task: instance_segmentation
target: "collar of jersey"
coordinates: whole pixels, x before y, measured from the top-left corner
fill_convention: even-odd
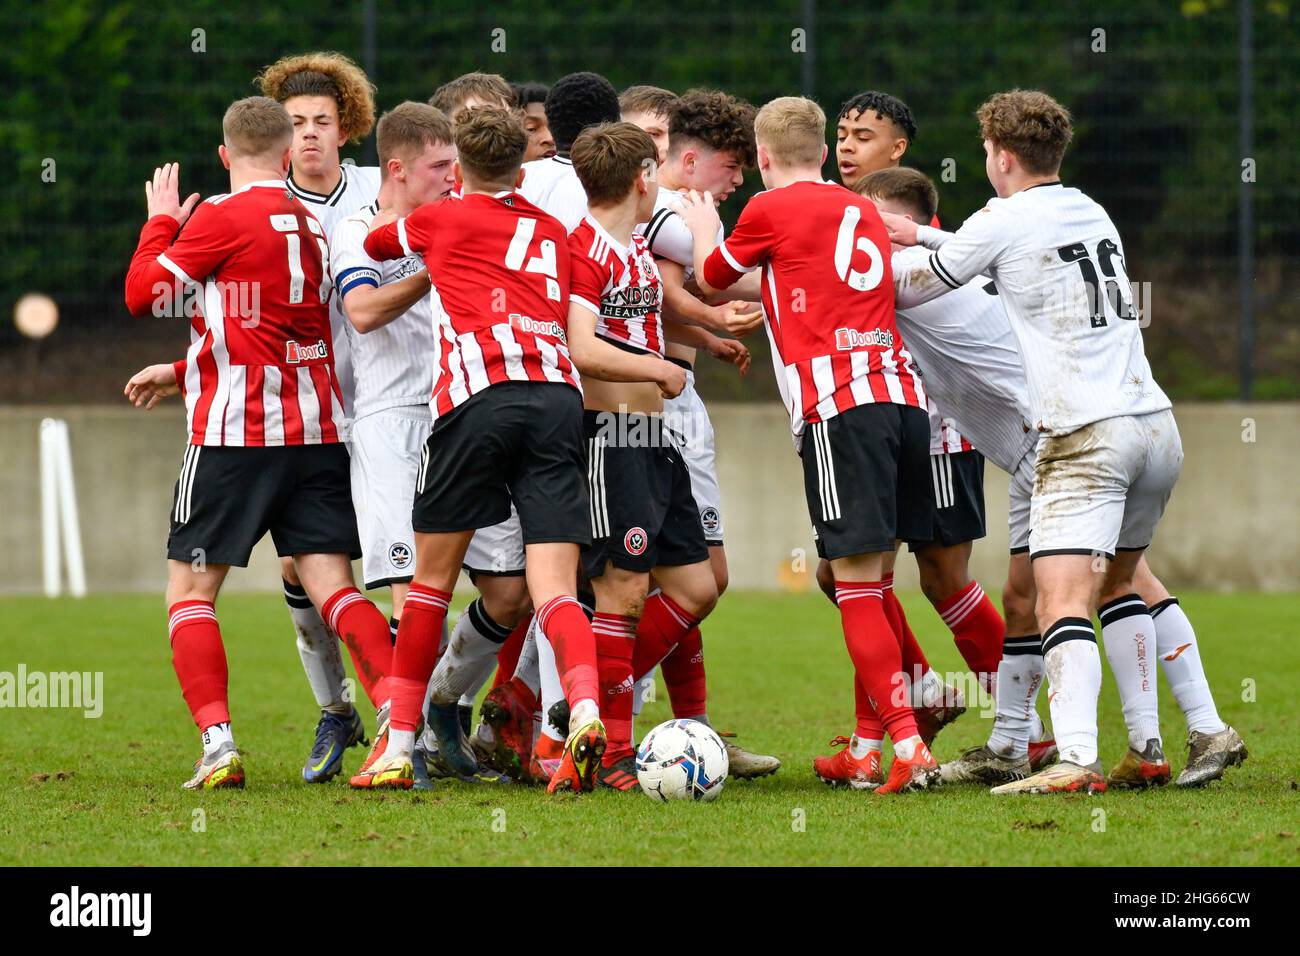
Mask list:
[[[626,260],[630,255],[631,249],[629,244],[624,244],[610,234],[589,212],[583,219],[590,223],[597,236],[601,238],[617,252],[622,259]]]
[[[252,188],[269,188],[284,189],[286,184],[284,180],[279,180],[270,179],[255,181],[246,184],[231,195],[241,193]]]
[[[347,177],[347,163],[339,163],[340,178],[334,189],[327,195],[308,190],[300,186],[294,181],[291,168],[286,181],[289,188],[300,197],[306,197],[320,203],[332,204],[342,193],[346,187]]]

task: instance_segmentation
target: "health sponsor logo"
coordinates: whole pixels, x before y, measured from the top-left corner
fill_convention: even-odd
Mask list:
[[[413,553],[410,546],[402,542],[397,542],[390,547],[389,554],[389,560],[393,567],[399,570],[404,570],[411,564],[413,557]]]
[[[625,534],[624,543],[625,550],[631,555],[638,556],[644,553],[648,545],[648,537],[644,529],[637,527],[633,527]]]
[[[835,331],[836,348],[840,351],[845,351],[869,347],[875,347],[894,348],[894,337],[892,332],[885,330],[871,330],[865,332],[848,328],[840,328]]]
[[[513,328],[526,333],[551,337],[563,343],[567,343],[565,327],[560,323],[552,320],[539,320],[517,313],[511,313],[508,317],[510,324]]]
[[[328,345],[321,339],[316,344],[302,345],[293,339],[286,342],[286,363],[291,365],[328,358]]]

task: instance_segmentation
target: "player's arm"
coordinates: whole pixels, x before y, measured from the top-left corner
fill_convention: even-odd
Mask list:
[[[731,235],[718,244],[716,238],[720,222],[711,195],[706,192],[703,196],[691,191],[682,214],[694,238],[695,280],[704,294],[709,295],[735,285],[747,274],[755,271],[768,254],[775,234],[758,197],[745,206]]]
[[[199,199],[199,193],[192,194],[182,203],[179,198],[179,164],[169,163],[155,169],[152,181],[145,184],[148,218],[143,228],[127,274],[124,299],[132,316],[141,316],[158,310],[167,315],[178,280],[193,284],[205,278],[224,257],[225,252],[213,228],[215,207],[206,207],[210,214],[199,217],[192,229],[178,235],[191,216]]]
[[[735,335],[745,335],[762,323],[762,311],[748,307],[745,302],[729,299],[716,305],[704,303],[685,287],[685,267],[673,259],[657,259],[664,292],[665,318],[682,325],[691,325]]]
[[[364,242],[364,251],[372,259],[380,262],[422,253],[431,234],[431,226],[437,207],[431,203],[418,208],[406,217],[397,218],[391,213],[379,213],[372,222],[370,231]]]
[[[567,336],[569,353],[582,376],[609,382],[623,382],[627,383],[654,382],[666,398],[676,397],[685,386],[685,371],[678,366],[649,353],[637,354],[625,351],[600,339],[596,334],[597,315],[587,302],[571,296],[568,315]]]
[[[751,360],[749,350],[740,342],[734,339],[724,339],[696,326],[687,325],[665,318],[664,323],[665,336],[669,342],[705,351],[712,357],[723,362],[736,365],[742,377],[747,373]]]
[[[921,263],[894,272],[896,308],[905,309],[930,301],[965,284],[981,274],[987,274],[1000,256],[1010,248],[1018,227],[999,213],[986,207],[973,215]],[[904,239],[911,238],[914,245],[918,226],[904,217],[882,214],[892,241],[907,245]]]
[[[423,270],[416,274],[382,287],[364,282],[353,283],[341,294],[345,312],[353,327],[363,334],[382,328],[407,312],[415,303],[428,294],[431,286],[427,270]]]

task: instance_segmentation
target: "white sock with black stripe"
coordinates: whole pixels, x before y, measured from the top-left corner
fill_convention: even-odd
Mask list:
[[[338,639],[325,623],[302,587],[283,580],[284,594],[296,635],[296,644],[302,665],[318,705],[323,710],[341,716],[350,715],[354,707],[345,692],[345,671]]]
[[[1158,657],[1172,692],[1186,719],[1189,732],[1217,733],[1225,729],[1226,725],[1219,715],[1206,678],[1194,629],[1175,597],[1171,597],[1150,608],[1155,627]]]
[[[1148,740],[1160,738],[1157,698],[1157,671],[1154,661],[1156,650],[1156,636],[1154,624],[1146,604],[1138,594],[1130,593],[1108,602],[1099,608],[1098,615],[1102,625],[1102,637],[1107,657],[1116,680],[1131,747],[1139,751],[1144,749]]]
[[[465,608],[457,620],[446,650],[434,670],[430,686],[432,702],[443,706],[455,703],[481,679],[485,670],[489,672],[498,650],[510,634],[511,629],[498,624],[486,613],[481,596]]]
[[[1001,755],[1019,759],[1027,757],[1036,717],[1035,705],[1044,670],[1040,635],[1033,635],[1003,638],[1003,653],[997,669],[995,718],[988,742],[988,748]]]
[[[1049,705],[1060,759],[1089,767],[1098,761],[1097,736],[1097,704],[1102,681],[1100,658],[1092,623],[1089,619],[1068,617],[1057,620],[1043,633],[1043,660],[1049,684]]]

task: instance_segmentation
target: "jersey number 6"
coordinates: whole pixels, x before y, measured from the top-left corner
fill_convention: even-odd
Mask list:
[[[861,216],[861,210],[855,206],[846,206],[838,232],[834,258],[836,271],[841,280],[857,291],[868,291],[877,287],[884,276],[884,258],[875,243],[865,236],[855,239],[855,231]],[[866,272],[851,270],[850,265],[855,251],[865,252],[871,261]]]

